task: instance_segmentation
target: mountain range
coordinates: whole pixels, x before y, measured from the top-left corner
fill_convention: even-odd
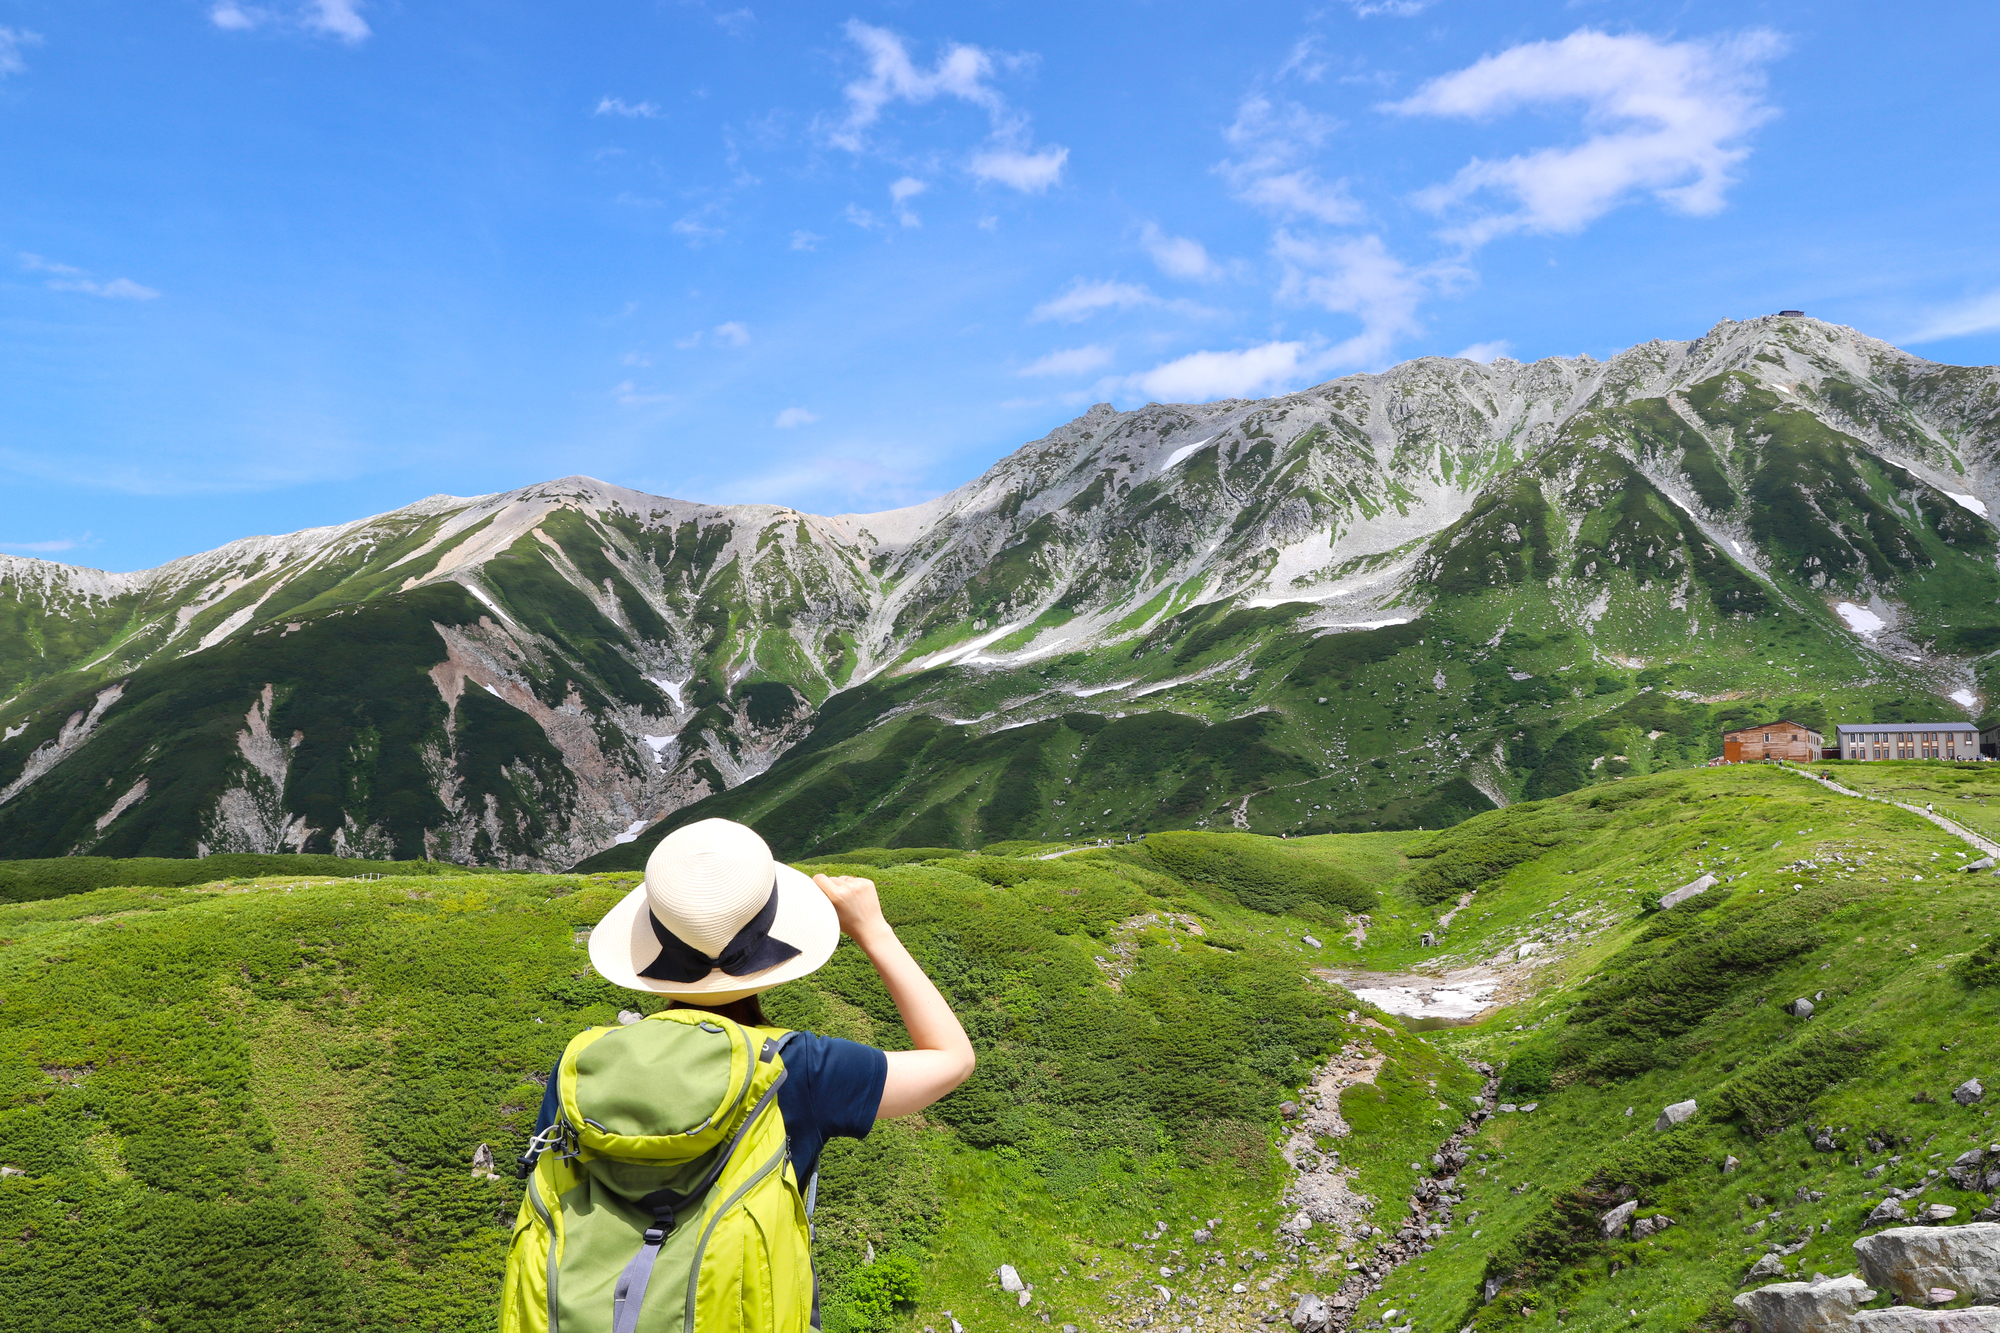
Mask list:
[[[1994,507],[2000,505],[2000,370],[1930,363],[1843,326],[1772,315],[1604,359],[1418,360],[1272,399],[1090,410],[943,497],[883,514],[820,516],[777,505],[697,505],[574,477],[478,498],[439,496],[353,523],[232,544],[126,575],[0,555],[0,856],[306,851],[534,869],[629,866],[678,822],[715,813],[750,820],[787,856],[861,845],[963,847],[1200,826],[1301,833],[1444,826],[1487,808],[1713,757],[1722,725],[1785,714],[1802,723],[1978,717],[1993,692],[2000,614]]]

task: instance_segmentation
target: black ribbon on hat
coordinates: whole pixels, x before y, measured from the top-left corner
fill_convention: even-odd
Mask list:
[[[800,955],[801,950],[768,934],[776,919],[778,892],[776,881],[763,908],[741,928],[716,957],[711,958],[673,934],[648,908],[648,919],[662,949],[654,961],[639,972],[638,976],[684,984],[700,980],[718,968],[728,976],[739,977],[762,971]]]

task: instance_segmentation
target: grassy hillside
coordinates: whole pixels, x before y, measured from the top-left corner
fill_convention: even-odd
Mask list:
[[[1633,776],[1485,815],[1446,831],[1275,839],[1187,834],[1044,860],[1042,845],[859,851],[846,863],[877,878],[889,914],[965,1015],[982,1060],[974,1081],[930,1112],[829,1152],[818,1250],[836,1333],[947,1326],[947,1309],[972,1330],[1161,1322],[1246,1331],[1297,1299],[1380,1273],[1356,1327],[1394,1310],[1420,1332],[1713,1327],[1754,1256],[1815,1226],[1793,1269],[1841,1273],[1874,1187],[1910,1184],[2000,1129],[1948,1095],[1968,1075],[2000,1083],[2000,885],[1952,870],[1965,846],[1907,812],[1834,794],[1775,768]],[[94,892],[0,909],[0,1165],[0,1232],[24,1243],[0,1248],[0,1329],[485,1329],[519,1190],[470,1172],[479,1143],[505,1161],[525,1137],[547,1069],[570,1034],[644,1002],[599,982],[583,962],[586,930],[633,879],[609,874],[241,883]],[[1368,1233],[1280,1235],[1291,1178],[1280,1111],[1328,1060],[1376,1069],[1338,1094],[1348,1135],[1321,1138],[1370,1207]],[[1486,968],[1503,980],[1503,1008],[1471,1027],[1414,1035],[1324,979],[1338,969]],[[1390,1248],[1436,1151],[1480,1090],[1471,1060],[1502,1065],[1503,1097],[1537,1109],[1497,1115],[1471,1140],[1450,1230],[1399,1266]],[[819,975],[772,994],[778,1020],[895,1047],[905,1035],[863,959],[845,946]],[[1627,1192],[1677,1225],[1639,1243],[1597,1239],[1593,1220]],[[1708,871],[1731,880],[1669,912],[1647,910],[1658,894]],[[1655,1135],[1659,1107],[1692,1097],[1702,1109],[1687,1127]],[[991,1277],[1005,1261],[1035,1286],[1024,1310]],[[1989,1200],[1935,1184],[1925,1196],[1970,1215]],[[1468,891],[1474,896],[1433,948],[1419,941]],[[1286,902],[1268,898],[1273,882],[1333,887]],[[1779,1006],[1820,994],[1809,1021]],[[1373,899],[1364,943],[1349,913]]]

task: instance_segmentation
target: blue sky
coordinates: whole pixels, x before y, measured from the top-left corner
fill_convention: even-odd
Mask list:
[[[1261,396],[1419,355],[1607,355],[1639,340],[1697,336],[1717,320],[1797,307],[1959,364],[2000,362],[1998,6],[1764,3],[1473,3],[1469,0],[1329,0],[1321,5],[770,3],[730,0],[472,5],[383,0],[0,1],[0,550],[114,569],[140,568],[240,536],[348,520],[439,492],[473,495],[577,472],[693,501],[777,501],[827,513],[890,507],[944,491],[1092,404]]]

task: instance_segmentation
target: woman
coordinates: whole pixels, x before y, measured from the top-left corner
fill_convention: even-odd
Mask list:
[[[579,1034],[551,1076],[523,1171],[529,1182],[509,1259],[502,1329],[609,1328],[617,1333],[702,1324],[713,1301],[718,1327],[793,1329],[806,1325],[813,1284],[804,1256],[807,1197],[827,1138],[865,1137],[878,1117],[915,1114],[958,1087],[973,1072],[975,1052],[948,1004],[887,923],[871,880],[804,874],[776,862],[762,838],[744,824],[711,818],[675,830],[649,856],[644,884],[611,908],[589,938],[591,966],[614,985],[673,997],[673,1006],[641,1023]],[[865,952],[898,1008],[914,1049],[886,1052],[854,1041],[768,1027],[758,995],[815,971],[829,959],[843,932]],[[783,1134],[767,1112],[774,1100]],[[732,1227],[749,1238],[732,1247]]]

